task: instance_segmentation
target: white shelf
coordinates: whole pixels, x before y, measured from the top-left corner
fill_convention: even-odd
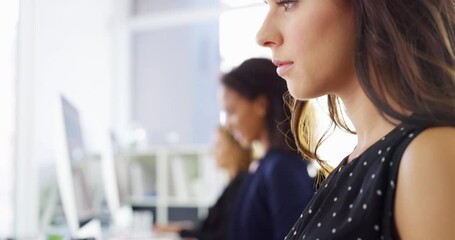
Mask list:
[[[129,165],[141,170],[140,173],[135,172],[135,181],[138,181],[137,176],[141,176],[143,182],[145,180],[153,181],[152,183],[134,182],[130,183],[135,186],[149,186],[149,189],[144,189],[142,194],[135,192],[135,197],[130,197],[133,206],[156,208],[156,221],[160,223],[166,223],[169,218],[168,214],[169,208],[195,208],[204,214],[213,203],[209,196],[213,196],[220,189],[206,189],[203,185],[209,183],[213,185],[215,179],[207,179],[207,171],[220,171],[217,169],[207,169],[207,161],[210,161],[210,151],[208,146],[204,145],[174,145],[170,146],[155,146],[139,151],[127,153],[124,157],[129,160]],[[147,196],[146,192],[151,190],[155,191],[154,196]],[[150,189],[151,185],[156,189]],[[202,187],[205,191],[199,191]]]

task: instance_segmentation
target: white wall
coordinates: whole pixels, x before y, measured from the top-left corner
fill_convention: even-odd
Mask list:
[[[112,0],[42,0],[38,1],[28,0],[23,0],[21,4],[21,15],[19,53],[18,113],[17,118],[18,130],[17,143],[16,218],[16,233],[20,236],[33,236],[37,232],[39,184],[42,174],[53,176],[54,172],[45,172],[37,174],[42,165],[53,165],[55,151],[54,130],[58,93],[62,92],[79,108],[86,142],[90,148],[96,148],[96,143],[101,138],[102,130],[111,124],[111,102],[112,55]]]
[[[219,54],[218,19],[205,22],[181,25],[135,33],[132,37],[133,58],[132,63],[132,118],[146,130],[149,144],[166,144],[174,141],[185,144],[209,144],[214,130],[218,124],[219,108],[216,95],[219,85],[219,71],[220,59]],[[172,136],[175,136],[175,140],[171,140]]]
[[[112,69],[111,36],[111,1],[107,0],[41,0],[37,6],[36,23],[36,88],[37,92],[35,105],[38,113],[37,122],[37,131],[36,135],[38,139],[52,132],[51,117],[54,110],[51,104],[56,101],[55,94],[61,91],[78,107],[81,112],[82,121],[86,129],[86,140],[89,144],[97,141],[98,135],[89,136],[100,128],[110,124],[110,113],[111,109],[110,102]],[[40,140],[36,150],[40,156],[47,157],[53,146],[49,140]]]
[[[11,233],[14,208],[13,200],[13,186],[14,174],[13,149],[14,119],[15,76],[16,66],[15,62],[16,52],[16,28],[18,13],[19,1],[0,1],[0,70],[0,134],[0,175],[2,180],[0,182],[0,211],[3,215],[0,218],[0,236],[5,236]]]

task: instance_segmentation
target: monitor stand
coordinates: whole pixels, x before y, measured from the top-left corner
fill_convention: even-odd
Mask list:
[[[87,239],[102,240],[102,229],[100,221],[97,219],[92,219],[82,227],[76,231],[75,236],[74,235],[72,239],[78,239],[76,240],[83,239]]]
[[[124,205],[116,210],[113,217],[114,228],[122,230],[127,229],[131,229],[133,226],[134,221],[134,217],[132,207],[128,205]]]
[[[131,206],[126,205],[121,207],[115,211],[113,218],[113,225],[109,232],[110,239],[118,240],[122,239],[151,239],[155,240],[152,230],[153,224],[153,216],[151,212],[143,211],[133,211]]]

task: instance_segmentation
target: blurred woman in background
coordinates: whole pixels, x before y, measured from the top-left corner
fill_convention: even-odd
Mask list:
[[[154,233],[167,233],[171,232],[178,233],[183,238],[189,238],[201,240],[222,240],[227,239],[228,231],[228,224],[232,209],[233,202],[244,179],[249,166],[252,160],[252,153],[251,148],[243,147],[239,144],[225,127],[221,126],[217,130],[214,137],[213,156],[216,162],[217,167],[226,171],[228,176],[229,182],[221,195],[213,206],[209,210],[207,217],[200,222],[197,226],[193,227],[180,224],[172,224],[164,226],[155,225]]]
[[[229,240],[282,240],[299,216],[313,195],[313,179],[308,175],[307,162],[298,154],[293,138],[290,134],[289,110],[284,101],[284,96],[287,91],[286,82],[277,75],[275,66],[269,59],[261,58],[254,58],[247,60],[222,77],[222,83],[223,89],[222,100],[227,119],[227,125],[237,140],[245,147],[258,146],[263,150],[258,159],[251,164],[249,174],[240,191],[235,204],[229,234]],[[308,119],[313,117],[307,105],[305,109],[308,113]]]

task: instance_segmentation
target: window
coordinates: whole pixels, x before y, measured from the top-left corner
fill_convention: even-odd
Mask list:
[[[258,46],[255,40],[257,31],[258,31],[267,12],[268,6],[261,1],[253,0],[248,1],[228,0],[224,0],[224,4],[231,10],[224,11],[220,16],[220,45],[221,65],[220,67],[222,71],[228,71],[233,67],[239,65],[242,61],[252,57],[271,57],[271,53],[270,49]]]

